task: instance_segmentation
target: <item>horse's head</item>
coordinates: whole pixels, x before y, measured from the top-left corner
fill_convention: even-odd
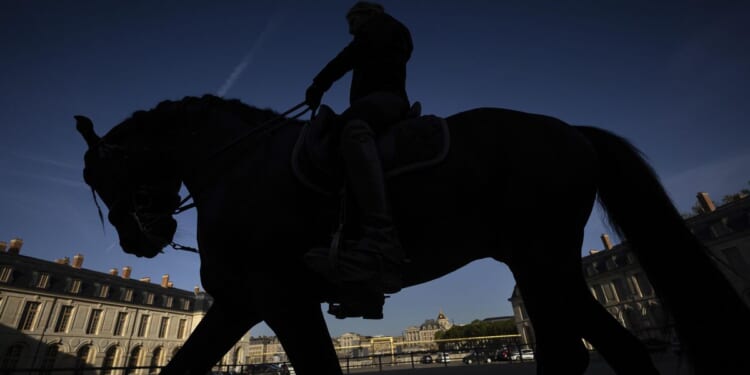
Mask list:
[[[143,256],[151,258],[159,254],[163,248],[171,243],[177,226],[176,222],[172,216],[180,202],[179,191],[181,182],[173,168],[169,168],[171,162],[160,150],[148,144],[143,134],[127,134],[122,124],[103,137],[97,136],[93,129],[93,122],[84,116],[76,116],[77,128],[87,142],[88,148],[85,154],[84,180],[101,199],[109,209],[108,218],[111,224],[116,228],[122,249],[139,257]]]

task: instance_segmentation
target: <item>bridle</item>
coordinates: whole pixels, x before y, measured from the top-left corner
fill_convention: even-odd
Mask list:
[[[259,134],[265,134],[289,122],[298,118],[312,109],[314,118],[315,110],[310,107],[289,118],[284,117],[306,105],[306,102],[303,101],[285,112],[274,117],[247,131],[210,154],[203,162],[212,159],[220,155],[239,144],[246,139],[251,136]],[[137,197],[137,193],[142,192],[148,186],[138,186],[140,187],[131,193],[132,211],[128,212],[136,223],[143,235],[150,237],[149,230],[165,213],[164,212],[152,213],[147,212],[144,208],[149,208],[153,202],[151,198],[153,191],[146,190],[147,194],[143,194],[144,197],[148,197],[148,205],[139,204]],[[192,194],[189,194],[179,202],[174,209],[171,209],[170,215],[176,215],[195,207],[195,202],[186,203],[192,198]],[[193,247],[180,244],[172,240],[168,244],[172,249],[199,253],[198,249]],[[99,210],[100,220],[102,217],[101,210]]]
[[[315,110],[310,107],[288,119],[284,117],[306,105],[307,103],[303,101],[283,113],[276,116],[247,131],[210,154],[203,162],[217,157],[240,143],[252,135],[268,133],[277,128],[289,122],[298,118],[312,109],[314,118]],[[174,210],[173,215],[178,214],[195,207],[195,202],[187,203],[193,196],[189,193],[179,204],[177,208]],[[278,121],[283,118],[283,121]]]

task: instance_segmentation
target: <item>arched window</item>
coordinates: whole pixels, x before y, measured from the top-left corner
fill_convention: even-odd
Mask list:
[[[0,369],[15,369],[19,362],[24,350],[24,344],[18,343],[11,346],[6,350],[5,355],[0,364]]]
[[[149,373],[152,374],[158,374],[160,371],[160,366],[162,366],[162,347],[156,347],[153,351],[151,361],[149,367]]]
[[[48,347],[44,356],[41,366],[42,369],[51,369],[55,367],[55,363],[59,352],[60,344],[53,344]],[[51,372],[42,372],[45,374],[49,374]]]
[[[77,351],[76,356],[75,369],[77,370],[73,373],[76,375],[82,375],[85,373],[82,369],[86,367],[87,364],[89,364],[91,353],[91,345],[84,345]]]
[[[243,367],[245,360],[242,348],[238,348],[232,352],[232,364],[233,366],[232,371],[236,372],[237,373],[241,373],[243,369],[242,367]]]
[[[112,369],[119,361],[119,350],[117,346],[112,346],[106,351],[102,366],[102,370],[101,375],[109,375],[115,373]]]
[[[126,369],[125,371],[125,375],[133,374],[136,372],[136,368],[139,366],[140,362],[141,350],[141,346],[137,346],[132,349],[128,360]]]

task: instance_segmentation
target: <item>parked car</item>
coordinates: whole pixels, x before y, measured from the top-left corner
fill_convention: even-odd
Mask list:
[[[512,352],[510,355],[510,359],[515,361],[520,360],[534,360],[534,353],[532,349],[521,349],[521,352]]]
[[[462,360],[465,364],[484,363],[491,363],[492,359],[487,353],[481,352],[477,352],[475,351],[463,357]]]
[[[450,363],[450,355],[447,353],[438,353],[436,359],[434,360],[438,363]]]
[[[421,363],[425,364],[429,364],[433,363],[433,359],[431,355],[425,355],[421,357],[420,362]]]
[[[510,351],[507,349],[500,349],[495,352],[495,353],[493,357],[492,357],[494,361],[507,361],[511,360],[510,355]]]
[[[278,364],[258,364],[250,366],[249,371],[250,375],[260,374],[267,375],[285,375],[289,374],[288,368],[282,368],[282,366]]]

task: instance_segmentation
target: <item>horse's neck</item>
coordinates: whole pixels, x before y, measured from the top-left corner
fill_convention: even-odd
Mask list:
[[[199,116],[191,115],[191,111],[186,111],[183,122],[188,130],[185,145],[178,153],[185,185],[194,197],[227,183],[228,179],[245,180],[249,170],[257,169],[259,162],[265,168],[277,163],[279,168],[286,162],[284,157],[268,159],[264,156],[268,148],[287,149],[291,155],[291,148],[300,130],[299,126],[285,127],[276,131],[270,131],[266,128],[260,129],[268,121],[273,118],[270,112],[259,111],[253,119],[256,123],[245,122],[242,116],[234,112],[219,110],[207,110]],[[279,126],[284,126],[282,121]]]

